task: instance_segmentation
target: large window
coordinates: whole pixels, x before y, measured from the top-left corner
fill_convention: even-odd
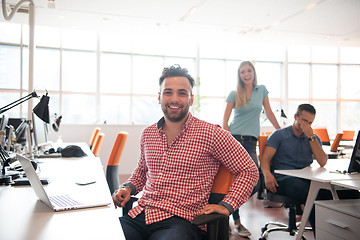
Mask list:
[[[249,44],[240,44],[236,42],[193,42],[188,39],[169,39],[159,36],[145,36],[130,34],[109,33],[38,27],[36,31],[34,74],[33,88],[44,93],[45,88],[49,93],[51,113],[63,114],[63,123],[151,124],[158,120],[162,115],[158,100],[158,79],[164,67],[177,63],[187,68],[199,85],[194,88],[196,106],[192,110],[197,117],[213,123],[221,124],[228,94],[237,87],[237,68],[244,59],[254,61],[259,83],[265,85],[269,92],[270,104],[279,122],[281,109],[285,110],[290,125],[297,106],[301,103],[309,102],[317,108],[317,114],[314,125],[327,127],[331,135],[335,135],[338,130],[359,130],[360,108],[360,48],[349,48],[301,46],[292,46],[286,47],[275,45]],[[28,90],[28,49],[27,28],[20,25],[0,22],[0,105],[3,106],[27,94]],[[8,115],[15,117],[26,116],[27,106],[24,104],[7,112]],[[262,126],[271,126],[270,122],[262,119]]]

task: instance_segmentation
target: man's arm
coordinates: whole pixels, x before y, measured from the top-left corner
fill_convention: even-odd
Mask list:
[[[310,141],[310,147],[311,147],[314,158],[319,164],[322,167],[326,165],[328,157],[326,153],[325,153],[317,139],[316,137],[313,141]],[[300,125],[303,130],[304,134],[309,138],[313,137],[314,135],[313,129],[312,129],[310,124],[304,121],[299,121]]]
[[[213,154],[214,158],[221,162],[221,164],[236,176],[227,194],[219,204],[231,213],[248,200],[252,191],[258,180],[259,176],[258,170],[254,162],[243,146],[227,131],[220,128],[215,129],[212,154]]]
[[[265,184],[266,188],[272,192],[276,192],[276,188],[278,185],[278,184],[274,176],[271,172],[270,169],[271,161],[276,152],[276,149],[272,147],[268,146],[265,146],[264,151],[263,149],[262,157],[260,160],[260,166],[263,173]]]

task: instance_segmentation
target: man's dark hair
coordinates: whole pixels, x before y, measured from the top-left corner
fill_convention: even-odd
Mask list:
[[[300,106],[299,104],[296,114],[298,116],[300,115],[302,111],[306,111],[310,113],[315,115],[316,113],[316,111],[314,107],[310,104],[301,104]]]
[[[161,76],[159,79],[159,86],[161,85],[165,78],[170,77],[180,76],[185,77],[189,80],[192,89],[194,85],[194,80],[188,72],[189,71],[185,68],[181,68],[179,64],[174,64],[174,65],[168,68],[164,68]]]

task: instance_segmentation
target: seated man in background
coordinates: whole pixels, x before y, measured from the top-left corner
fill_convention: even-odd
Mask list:
[[[116,206],[124,207],[132,195],[142,191],[142,196],[138,201],[138,206],[134,207],[128,214],[120,218],[122,227],[127,240],[152,239],[168,239],[202,239],[204,234],[203,230],[191,224],[193,218],[200,214],[218,213],[228,215],[247,201],[258,179],[258,169],[247,152],[237,140],[227,131],[218,126],[197,119],[188,111],[193,102],[192,88],[195,82],[186,70],[177,65],[169,68],[165,68],[159,80],[160,90],[158,97],[164,116],[156,123],[144,129],[140,141],[140,159],[136,168],[129,179],[113,195],[113,199]],[[214,178],[221,164],[231,171],[236,177],[227,194],[219,204],[208,204],[208,201]]]
[[[328,158],[326,153],[323,151],[321,142],[319,137],[315,135],[311,126],[315,118],[316,110],[311,104],[300,104],[294,117],[294,125],[276,131],[269,137],[265,147],[260,161],[266,187],[269,191],[290,197],[298,200],[305,205],[310,186],[310,180],[274,173],[274,170],[297,169],[301,169],[311,165],[314,158],[321,167],[325,166]],[[348,190],[337,191],[339,198],[358,198],[359,194],[358,191]],[[320,189],[317,200],[333,199],[330,190]],[[315,230],[315,212],[314,206],[309,217],[310,226]]]

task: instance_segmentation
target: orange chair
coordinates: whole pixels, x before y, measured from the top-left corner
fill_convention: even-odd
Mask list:
[[[99,134],[101,130],[101,128],[97,127],[95,129],[94,127],[93,133],[90,139],[89,146],[91,150],[92,148],[92,147],[94,144],[95,140],[97,136],[97,134]]]
[[[229,216],[221,214],[215,213],[205,214],[197,216],[193,219],[192,224],[196,225],[200,225],[207,224],[207,240],[229,240]],[[233,174],[229,172],[227,168],[221,165],[214,179],[213,185],[208,202],[211,204],[218,204],[224,197],[228,192],[229,188],[233,182],[234,176]],[[132,207],[133,203],[137,200],[135,197],[131,197],[131,198],[123,209],[123,215],[127,214]]]
[[[224,239],[229,240],[229,217],[225,215],[216,213],[211,213],[213,214],[208,214],[200,215],[194,218],[192,222],[195,225],[200,225],[207,224],[207,240],[214,239]],[[234,176],[227,168],[221,165],[214,179],[213,185],[208,202],[211,204],[218,204],[224,197],[227,194],[230,187],[233,182]]]
[[[259,136],[258,139],[259,156],[259,162],[262,156],[262,153],[266,145],[266,144],[268,137],[269,136]]]
[[[121,156],[124,149],[128,134],[128,133],[123,131],[118,133],[117,137],[114,144],[107,164],[106,175],[107,182],[111,193],[111,196],[119,187],[119,177],[118,170]]]
[[[95,156],[98,156],[103,142],[104,137],[104,133],[98,133],[95,139],[91,150]]]
[[[343,134],[344,133],[338,133],[335,138],[331,146],[331,147],[330,151],[333,152],[337,152],[338,150],[339,144],[340,146],[340,141],[342,140]]]
[[[330,146],[330,140],[327,129],[325,128],[315,128],[313,129],[315,134],[318,135],[323,145],[327,145]]]
[[[355,133],[355,131],[350,131],[344,130],[343,133],[342,140],[347,141],[353,141]]]

